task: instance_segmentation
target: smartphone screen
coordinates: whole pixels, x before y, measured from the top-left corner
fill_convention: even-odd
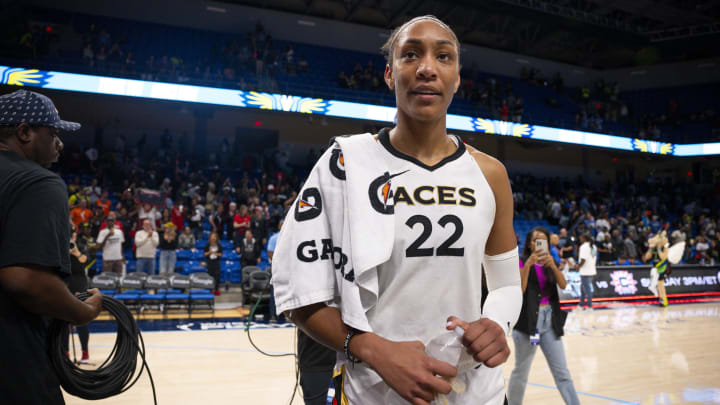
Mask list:
[[[536,239],[535,242],[537,251],[540,252],[540,251],[547,252],[548,250],[547,240],[543,239]]]

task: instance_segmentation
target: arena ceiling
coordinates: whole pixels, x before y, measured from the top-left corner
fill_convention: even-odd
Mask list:
[[[720,30],[720,0],[496,0],[232,0],[222,2],[293,12],[299,14],[386,28],[394,27],[413,16],[433,14],[448,22],[457,32],[462,42],[600,69],[708,58],[719,56]]]

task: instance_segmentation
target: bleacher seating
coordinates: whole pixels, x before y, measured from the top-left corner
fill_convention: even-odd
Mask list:
[[[196,273],[190,276],[190,288],[189,311],[191,312],[200,307],[206,307],[211,310],[214,315],[214,310],[215,296],[210,292],[216,288],[214,279],[206,273]]]
[[[113,41],[122,38],[122,49],[134,52],[137,72],[142,72],[148,58],[153,55],[158,63],[163,56],[180,59],[187,73],[192,72],[196,66],[208,65],[213,73],[224,68],[222,51],[212,54],[214,49],[237,40],[241,48],[246,44],[244,35],[215,32],[135,21],[50,10],[36,9],[33,14],[44,21],[64,24],[72,20],[71,27],[79,36],[85,36],[91,24],[106,29]],[[322,98],[394,106],[394,97],[389,91],[372,91],[368,89],[344,89],[337,84],[337,75],[340,70],[350,74],[357,63],[365,67],[370,60],[378,73],[382,72],[386,60],[378,53],[366,53],[287,41],[274,40],[268,52],[281,57],[286,44],[292,45],[297,60],[302,56],[308,60],[310,67],[308,72],[296,74],[277,69],[275,75],[277,89],[258,88],[262,84],[255,75],[255,69],[249,67],[237,72],[234,79],[219,83],[213,80],[209,83],[203,78],[190,75],[189,81],[197,84],[225,87],[236,86],[240,79],[253,89]],[[469,75],[474,83],[483,83],[492,77],[503,87],[510,83],[513,93],[525,99],[523,122],[572,128],[580,106],[570,97],[578,90],[572,89],[559,94],[550,87],[537,86],[519,78],[476,72]],[[681,88],[647,89],[622,92],[620,98],[628,107],[637,120],[645,113],[661,114],[666,112],[669,98],[679,99],[681,109],[687,112],[700,112],[709,107],[718,108],[714,97],[719,87],[700,85]],[[102,73],[88,68],[82,60],[82,47],[67,49],[61,47],[57,55],[37,62],[49,64],[54,70],[65,69],[87,73],[110,75],[129,75],[108,62]],[[674,141],[685,140],[686,134],[691,133],[693,141],[712,136],[711,127],[708,122],[695,123],[693,133],[684,124],[681,130],[663,126],[663,135],[671,136]],[[477,103],[456,96],[449,109],[449,113],[492,118],[492,113]],[[639,129],[629,123],[605,121],[602,132],[624,136],[636,136]],[[209,232],[208,225],[203,225],[203,232]],[[172,79],[158,77],[159,82]],[[552,106],[548,103],[549,99],[555,100]],[[199,248],[205,245],[198,241]]]

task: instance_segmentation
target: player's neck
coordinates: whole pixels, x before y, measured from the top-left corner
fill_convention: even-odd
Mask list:
[[[433,122],[418,122],[399,115],[397,125],[390,132],[390,141],[394,148],[407,155],[414,157],[422,162],[426,164],[432,165],[440,161],[453,153],[456,149],[455,143],[447,136],[446,129],[446,122],[444,117],[440,120]]]

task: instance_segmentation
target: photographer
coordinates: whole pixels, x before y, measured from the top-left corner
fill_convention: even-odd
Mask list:
[[[562,289],[566,287],[566,280],[549,253],[549,233],[545,228],[535,227],[526,237],[520,264],[521,281],[523,290],[523,303],[520,317],[513,331],[513,338],[515,345],[515,365],[508,384],[507,398],[509,404],[522,404],[531,365],[538,345],[543,351],[558,389],[566,404],[580,404],[567,364],[562,339],[567,313],[561,310],[556,286]]]

